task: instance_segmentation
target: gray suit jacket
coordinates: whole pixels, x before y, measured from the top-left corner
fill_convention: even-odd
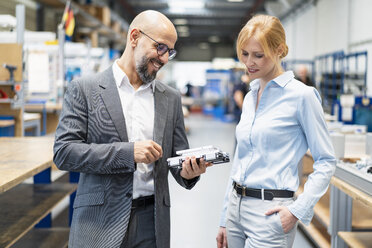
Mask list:
[[[134,144],[128,141],[125,121],[117,88],[113,75],[112,66],[105,71],[96,75],[75,80],[69,83],[65,96],[59,123],[56,132],[54,148],[54,162],[60,170],[80,172],[80,177],[74,205],[74,210],[70,233],[69,248],[80,247],[106,247],[111,248],[120,247],[126,232],[129,220],[132,199],[133,181],[133,172],[137,169],[134,160]],[[176,90],[156,81],[154,95],[155,109],[154,132],[154,141],[162,146],[163,152],[163,157],[155,163],[154,170],[155,198],[155,223],[157,248],[166,248],[170,246],[170,199],[169,195],[167,158],[175,155],[175,151],[188,148],[181,105],[180,95]],[[199,179],[185,180],[180,176],[180,170],[170,169],[173,175],[179,184],[188,189],[192,188]]]

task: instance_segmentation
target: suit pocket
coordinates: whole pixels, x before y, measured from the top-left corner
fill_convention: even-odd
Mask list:
[[[94,206],[103,205],[104,203],[104,192],[95,192],[91,193],[88,193],[80,195],[77,195],[74,202],[74,208],[77,208],[85,206]]]

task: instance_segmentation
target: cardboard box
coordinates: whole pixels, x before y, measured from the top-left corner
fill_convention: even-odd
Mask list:
[[[17,68],[14,72],[14,79],[17,83],[22,81],[22,75],[23,71],[22,64],[22,45],[17,43],[8,43],[6,44],[0,44],[0,81],[8,81],[10,77],[9,71],[5,68],[3,66],[4,64],[8,64],[14,66],[18,67]]]
[[[109,27],[110,27],[111,22],[111,18],[110,11],[109,7],[103,6],[105,7],[100,6],[90,5],[82,5],[81,8],[85,10],[85,11],[99,20],[105,25]]]
[[[96,31],[94,31],[90,33],[91,46],[94,47],[98,47],[98,32]]]
[[[103,24],[109,27],[110,27],[111,20],[110,9],[107,7],[100,7],[96,6],[96,13],[95,17],[100,20]]]
[[[114,21],[111,27],[113,31],[114,30],[116,33],[120,33],[121,31],[121,23],[119,21],[115,21],[115,23]]]

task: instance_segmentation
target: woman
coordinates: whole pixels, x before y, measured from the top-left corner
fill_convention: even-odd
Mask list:
[[[301,220],[304,224],[309,224],[313,215],[313,207],[319,199],[326,191],[335,169],[336,160],[324,119],[320,96],[315,88],[307,86],[294,78],[293,71],[284,72],[281,66],[281,61],[288,53],[284,29],[278,18],[265,15],[258,15],[249,20],[240,32],[237,42],[237,52],[239,60],[245,64],[249,76],[251,80],[250,89],[244,100],[241,120],[236,128],[237,146],[231,172],[230,181],[227,190],[217,238],[217,247],[243,248],[256,247],[291,247],[296,233],[297,221]],[[299,187],[298,165],[308,148],[311,152],[314,159],[314,171],[308,178],[305,184],[303,193],[294,200],[294,193]]]

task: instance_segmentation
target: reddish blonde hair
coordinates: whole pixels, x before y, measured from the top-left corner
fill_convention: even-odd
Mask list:
[[[288,53],[288,47],[286,43],[286,37],[284,29],[280,21],[277,17],[266,15],[256,15],[249,20],[245,25],[240,32],[238,36],[236,49],[238,58],[241,61],[242,50],[250,38],[256,39],[260,44],[264,50],[264,54],[274,61],[275,61],[275,53],[276,55],[281,48],[281,53],[278,58],[283,59]],[[280,66],[280,60],[277,66],[281,67]]]

